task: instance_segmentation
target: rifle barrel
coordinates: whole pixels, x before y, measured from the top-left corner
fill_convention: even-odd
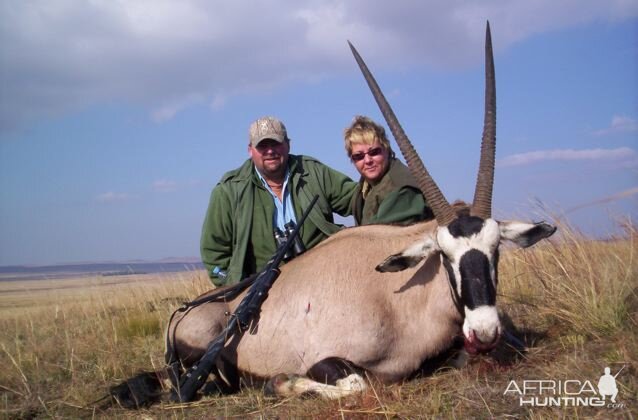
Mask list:
[[[614,376],[615,379],[626,366],[625,364]]]

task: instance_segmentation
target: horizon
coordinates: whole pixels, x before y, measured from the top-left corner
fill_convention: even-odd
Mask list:
[[[121,261],[116,260],[72,261],[48,264],[18,264],[0,265],[0,269],[17,268],[41,268],[54,267],[71,266],[94,265],[108,265],[145,264],[202,264],[200,257],[190,256],[192,257],[166,257],[153,260],[149,259],[119,260]]]
[[[212,189],[224,173],[241,165],[246,158],[248,124],[261,116],[273,115],[284,121],[291,139],[291,153],[312,156],[357,180],[357,173],[344,154],[342,132],[355,115],[367,115],[388,129],[347,46],[349,39],[364,58],[428,169],[449,201],[472,198],[478,163],[483,116],[484,84],[483,49],[485,22],[489,19],[494,47],[497,100],[497,138],[493,212],[495,218],[537,221],[549,214],[563,218],[588,237],[601,239],[622,234],[622,219],[636,220],[638,203],[638,3],[619,0],[552,3],[548,1],[439,3],[338,1],[322,4],[282,0],[250,7],[198,0],[76,4],[67,0],[1,4],[0,109],[0,266],[69,265],[79,261],[155,261],[182,254],[199,259],[200,231]],[[352,218],[336,218],[341,223],[352,224]]]
[[[110,264],[120,265],[131,264],[179,264],[183,263],[192,264],[202,264],[201,256],[191,256],[175,257],[168,256],[155,259],[141,259],[119,260],[96,260],[74,261],[56,262],[48,264],[0,264],[0,269],[19,267],[24,268],[41,268],[61,266],[91,265]],[[595,241],[606,242],[629,239],[629,235],[625,232],[624,237],[622,233],[618,233],[612,234],[606,237],[596,237],[584,235],[582,239]],[[556,232],[559,238],[561,233],[560,227]]]

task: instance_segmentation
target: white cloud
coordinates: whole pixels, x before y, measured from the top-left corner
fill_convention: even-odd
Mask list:
[[[566,213],[570,213],[577,210],[601,204],[609,203],[628,198],[634,195],[638,195],[638,187],[634,187],[624,191],[610,195],[578,205],[567,210]]]
[[[622,147],[614,149],[587,149],[583,150],[563,149],[536,151],[511,155],[499,160],[497,165],[501,167],[525,165],[550,160],[557,161],[594,160],[617,161],[622,161],[631,160],[636,158],[636,152],[628,147]]]
[[[159,192],[172,192],[176,190],[178,186],[178,184],[174,181],[163,179],[154,182],[152,186],[153,190]]]
[[[614,115],[612,119],[609,127],[602,129],[594,131],[593,134],[597,136],[604,136],[612,134],[621,133],[627,133],[638,132],[638,121],[629,117],[620,115]]]
[[[201,95],[192,94],[177,100],[169,102],[153,110],[151,114],[153,120],[157,122],[163,122],[172,119],[178,112],[187,107],[194,104],[198,103],[202,101]]]
[[[225,95],[219,94],[214,96],[210,104],[210,109],[214,111],[217,111],[221,109],[225,106],[227,99]]]
[[[103,203],[117,202],[129,200],[132,196],[126,193],[119,193],[110,191],[98,195],[95,197],[95,201]]]
[[[596,20],[619,20],[638,16],[638,3],[630,0],[547,0],[471,2],[456,0],[441,2],[342,0],[272,0],[268,2],[232,2],[217,0],[183,0],[178,2],[166,0],[98,0],[79,2],[71,0],[0,1],[0,38],[2,42],[2,59],[0,63],[0,128],[8,128],[33,119],[72,111],[107,101],[127,102],[145,106],[155,121],[166,121],[191,105],[208,103],[214,111],[233,95],[270,89],[290,81],[312,81],[352,69],[352,60],[345,42],[349,38],[376,68],[422,64],[447,68],[467,66],[481,61],[483,27],[488,16],[497,35],[494,40],[497,51],[536,34]]]

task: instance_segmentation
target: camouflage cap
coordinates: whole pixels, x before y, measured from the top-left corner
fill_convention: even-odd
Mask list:
[[[271,139],[283,143],[287,138],[287,133],[285,125],[279,120],[273,117],[262,117],[252,123],[249,129],[249,138],[250,144],[254,147],[258,145],[263,139]]]

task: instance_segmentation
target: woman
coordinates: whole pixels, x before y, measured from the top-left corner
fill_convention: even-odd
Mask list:
[[[349,157],[361,176],[358,186],[353,196],[351,203],[356,225],[377,224],[398,224],[405,225],[434,218],[433,213],[426,203],[416,182],[405,165],[396,159],[383,128],[368,117],[358,115],[344,133],[346,150]]]

